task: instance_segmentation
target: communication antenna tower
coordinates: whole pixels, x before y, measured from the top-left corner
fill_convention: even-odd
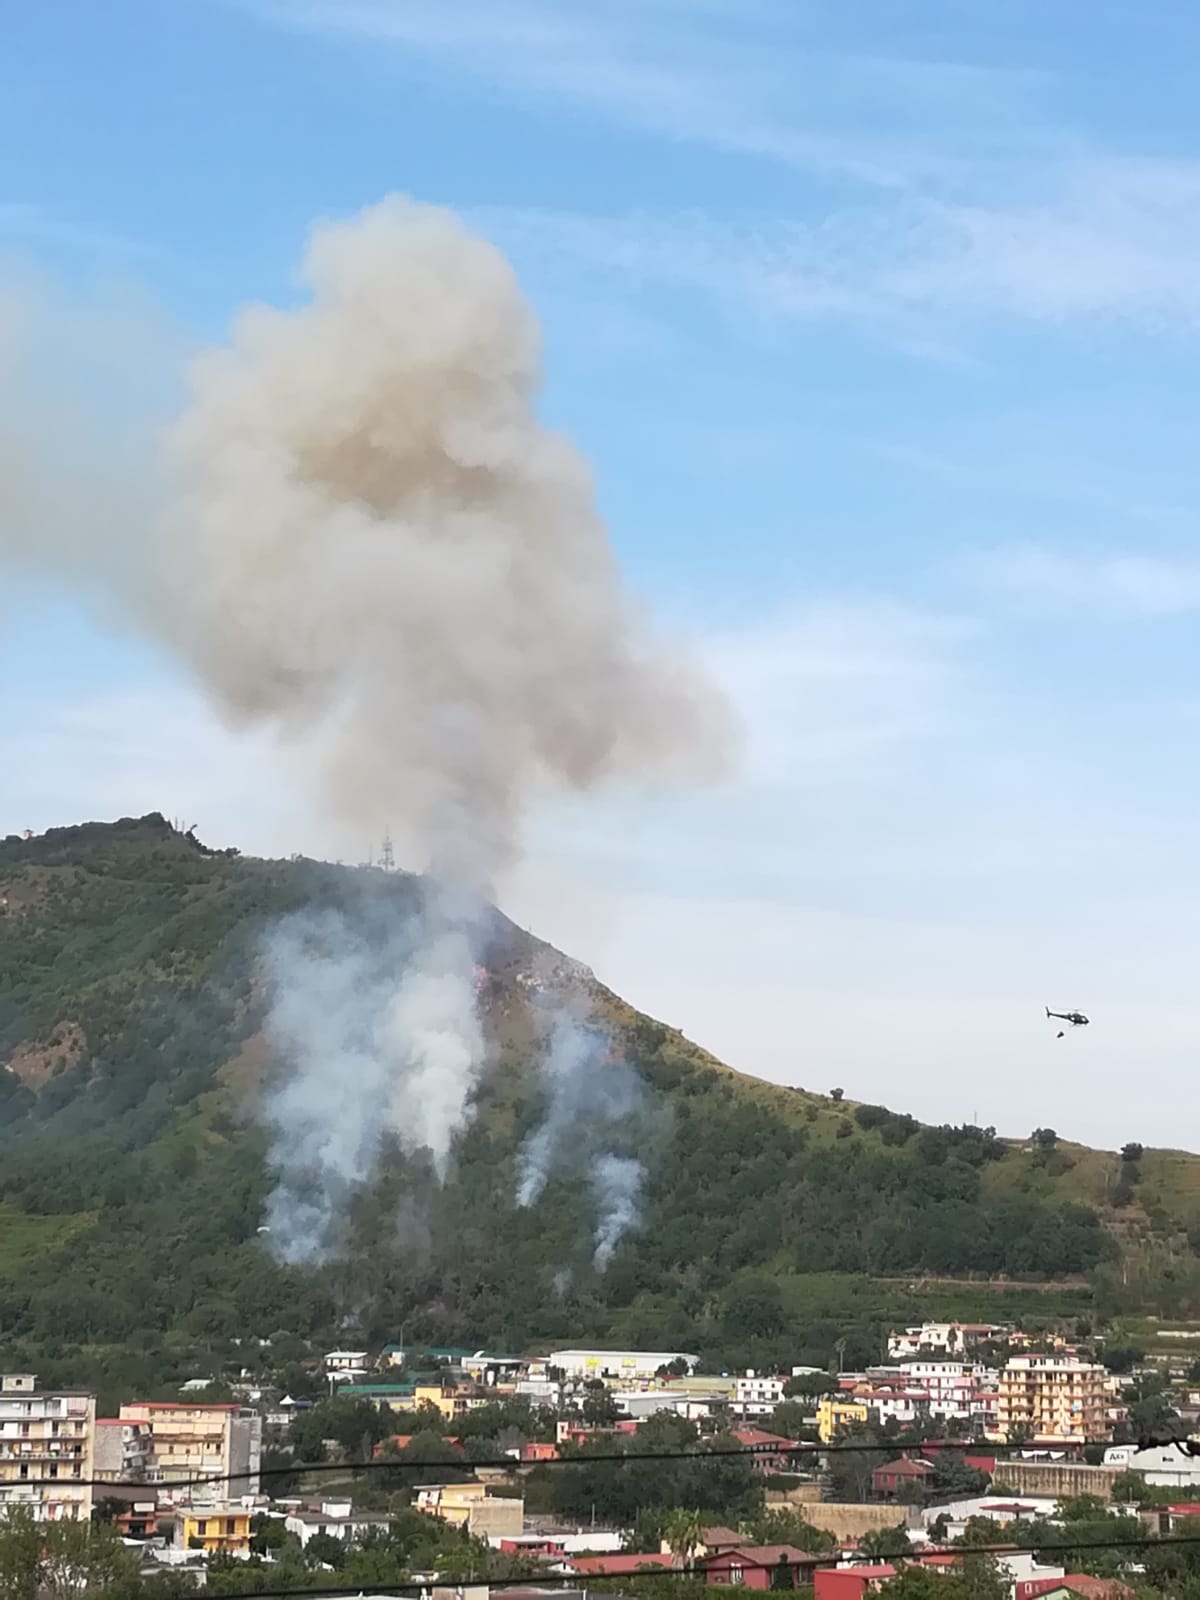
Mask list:
[[[380,853],[380,865],[383,871],[391,872],[394,868],[394,858],[393,847],[389,831],[385,831]]]

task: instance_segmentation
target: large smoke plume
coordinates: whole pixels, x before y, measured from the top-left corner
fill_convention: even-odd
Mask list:
[[[271,727],[302,756],[332,813],[376,831],[390,824],[409,864],[429,871],[434,885],[416,927],[404,927],[381,959],[335,922],[280,931],[268,952],[276,999],[270,1032],[292,1071],[269,1106],[283,1178],[271,1219],[280,1247],[297,1258],[318,1250],[345,1190],[369,1172],[381,1136],[428,1145],[443,1164],[484,1059],[472,978],[481,908],[497,874],[520,854],[522,818],[537,796],[623,777],[700,778],[721,765],[727,733],[724,705],[683,655],[650,634],[623,586],[581,455],[538,421],[539,337],[534,317],[502,255],[445,212],[393,198],[349,221],[316,228],[302,267],[308,298],[287,311],[256,304],[238,314],[228,345],[203,353],[190,369],[188,403],[163,440],[161,506],[120,603],[189,663],[212,700],[233,723]],[[638,1185],[615,1171],[595,1175],[612,1217],[630,1213]],[[608,1250],[613,1224],[597,1237],[598,1257]]]

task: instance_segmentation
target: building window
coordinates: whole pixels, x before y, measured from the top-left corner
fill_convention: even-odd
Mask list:
[[[744,1580],[744,1571],[741,1565],[733,1565],[730,1569],[730,1582],[734,1584],[742,1584]]]
[[[202,1537],[206,1535],[208,1527],[207,1520],[199,1520],[197,1523],[197,1534]]]
[[[225,1531],[227,1536],[233,1536],[236,1532],[236,1524],[235,1520],[231,1518],[226,1520]]]

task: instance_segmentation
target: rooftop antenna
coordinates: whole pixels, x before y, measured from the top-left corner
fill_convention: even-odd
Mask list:
[[[394,857],[392,841],[390,835],[390,831],[385,831],[380,854],[380,867],[387,872],[391,872],[394,868]]]

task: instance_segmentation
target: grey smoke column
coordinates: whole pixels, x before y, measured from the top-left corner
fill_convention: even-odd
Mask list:
[[[245,722],[265,722],[317,752],[326,796],[338,814],[404,827],[409,859],[475,895],[515,853],[523,809],[539,786],[585,787],[620,774],[700,775],[720,764],[726,732],[724,706],[683,657],[647,634],[624,590],[579,452],[538,422],[539,338],[535,321],[503,256],[446,212],[391,199],[351,221],[316,230],[303,267],[312,299],[288,313],[257,305],[240,313],[229,347],[204,354],[193,366],[191,404],[167,440],[174,495],[163,546],[165,625],[226,713]]]

